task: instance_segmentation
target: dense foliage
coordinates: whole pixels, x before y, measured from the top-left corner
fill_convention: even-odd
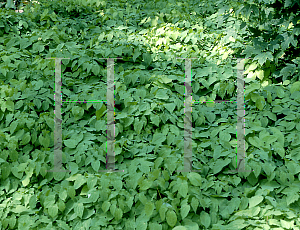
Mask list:
[[[41,0],[22,3],[22,14],[3,4],[0,13],[0,208],[1,229],[136,229],[140,230],[255,229],[299,229],[300,223],[299,191],[300,179],[300,64],[299,51],[300,17],[299,0],[249,0],[245,1],[225,0],[214,1],[136,0]],[[125,172],[102,173],[106,166],[106,103],[63,103],[62,112],[63,164],[71,173],[46,172],[53,169],[54,121],[54,61],[48,57],[69,57],[62,61],[62,100],[105,100],[107,70],[105,58],[122,56],[123,60],[115,60],[115,150],[116,168]],[[175,57],[188,58],[192,56],[192,77],[193,101],[222,100],[236,100],[236,58],[245,58],[245,115],[246,169],[254,172],[227,172],[236,168],[236,103],[194,103],[192,112],[193,124],[193,168],[202,172],[176,172],[183,168],[184,118],[184,87],[185,61]]]

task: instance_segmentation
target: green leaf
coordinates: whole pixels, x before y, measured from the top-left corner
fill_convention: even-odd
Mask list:
[[[54,125],[55,127],[54,119],[49,117],[44,117],[44,118],[46,122],[50,129],[51,128],[53,132],[55,128]]]
[[[14,109],[14,102],[10,100],[9,100],[5,102],[7,110],[12,111],[13,113]]]
[[[26,174],[26,178],[25,176],[24,180],[22,180],[22,184],[25,188],[30,182],[31,175],[30,174]]]
[[[174,103],[164,103],[163,105],[170,113],[174,113],[173,112],[176,106]]]
[[[285,153],[284,146],[283,146],[278,142],[274,142],[276,143],[272,144],[272,148],[273,147],[275,152],[277,153],[283,158],[285,157]]]
[[[203,210],[200,214],[200,220],[202,225],[206,228],[207,228],[209,227],[211,223],[211,219],[209,214],[204,211]]]
[[[67,139],[69,140],[64,140],[64,143],[66,147],[71,148],[76,148],[77,144],[77,142],[76,141],[72,139]],[[40,141],[41,143],[41,140]]]
[[[256,206],[262,202],[263,200],[263,196],[259,195],[257,195],[255,196],[250,198],[249,201],[249,208],[255,207]]]
[[[144,122],[143,121],[139,121],[139,119],[137,118],[135,118],[134,126],[134,130],[139,134],[140,134],[143,127]]]
[[[24,136],[23,134],[22,140],[20,144],[23,145],[25,145],[29,143],[31,139],[30,133],[28,131]]]
[[[266,162],[262,164],[263,169],[268,177],[271,177],[272,172],[274,175],[274,168],[275,170],[276,166],[272,165],[268,162]]]
[[[13,121],[10,126],[9,129],[10,127],[10,134],[13,134],[18,125],[18,121]]]
[[[182,219],[186,219],[185,218],[188,214],[190,210],[190,205],[186,204],[183,204],[181,207],[181,213]]]
[[[176,226],[176,227],[171,230],[188,230],[186,227],[182,226]]]
[[[268,103],[270,103],[271,105],[272,101],[272,93],[269,91],[267,91],[267,99]]]
[[[283,89],[279,86],[277,86],[276,89],[277,96],[280,98],[284,98],[285,97],[285,93]]]
[[[184,198],[186,198],[188,191],[188,186],[187,181],[183,181],[182,184],[181,182],[178,190],[178,193]]]
[[[156,98],[161,99],[168,99],[169,97],[167,93],[167,90],[165,89],[158,89],[158,91],[156,93]]]
[[[177,221],[177,217],[176,213],[172,210],[169,210],[167,211],[166,220],[169,226],[174,227],[176,225]]]
[[[187,176],[190,181],[192,185],[197,186],[201,186],[202,184],[202,179],[200,174],[193,172],[189,172],[187,175]]]
[[[153,138],[151,144],[158,145],[160,144],[166,140],[166,135],[165,135],[161,133],[155,133],[153,136]]]
[[[174,84],[175,90],[181,95],[183,96],[185,92],[185,86],[176,84],[175,82]]]
[[[199,205],[199,200],[195,197],[193,197],[191,201],[191,205],[195,213],[197,212],[197,209]]]
[[[143,53],[143,58],[146,65],[147,66],[149,66],[150,65],[152,61],[151,54],[149,53]]]
[[[92,72],[95,74],[93,75],[98,75],[100,72],[100,67],[97,63],[92,66]]]
[[[268,58],[271,62],[273,60],[273,56],[271,52],[263,52],[265,53],[261,53],[255,56],[253,60],[254,62],[254,60],[258,60],[258,63],[262,66],[266,61]]]
[[[57,204],[52,204],[49,208],[48,206],[48,211],[49,215],[53,218],[58,214],[58,208]]]
[[[133,55],[133,61],[136,62],[137,57],[141,55],[141,53],[136,47]]]
[[[280,146],[284,146],[284,139],[285,141],[284,135],[280,130],[275,127],[270,127],[269,129],[274,133],[272,134],[278,137],[277,140],[280,144]]]
[[[82,185],[86,183],[87,179],[85,176],[80,175],[80,177],[79,175],[75,181],[74,186],[75,189],[77,189],[82,186]]]
[[[159,213],[162,221],[166,220],[165,219],[165,214],[168,209],[166,205],[164,204],[162,204],[159,210]]]
[[[148,179],[144,179],[140,184],[139,182],[140,190],[147,190],[152,186],[153,182],[153,181]]]
[[[292,94],[297,91],[300,91],[300,82],[298,81],[294,83],[293,84],[290,89],[291,94]]]
[[[289,204],[293,203],[299,199],[299,195],[298,194],[294,192],[290,192],[289,194],[288,192],[286,199],[287,205],[291,205]]]
[[[114,216],[117,221],[122,219],[123,213],[121,209],[120,208],[116,208],[114,215]]]
[[[96,131],[105,130],[107,129],[105,120],[97,120],[95,123],[95,127]]]
[[[64,140],[64,145],[65,143],[66,147],[71,148],[75,148],[78,144],[79,142],[83,140],[83,133],[79,133],[77,134],[78,133],[72,135],[72,139]]]
[[[79,119],[84,115],[84,109],[80,107],[76,106],[72,108],[72,113],[77,121]]]
[[[124,126],[126,127],[130,126],[133,122],[134,121],[134,117],[130,116],[132,117],[126,117],[124,120]]]
[[[122,47],[118,47],[114,49],[114,53],[119,56],[122,56]]]
[[[218,159],[215,163],[215,165],[211,168],[213,169],[213,173],[216,174],[220,172],[223,168],[231,162],[231,159],[227,159],[223,160],[222,159]]]
[[[223,130],[219,132],[219,136],[220,140],[222,140],[228,142],[231,140],[231,135],[227,132],[229,131]]]
[[[65,201],[65,198],[66,200],[68,193],[67,195],[67,190],[65,189],[61,189],[60,193],[59,194],[59,198],[64,201]]]
[[[84,209],[83,203],[77,202],[74,204],[74,211],[76,215],[80,218],[82,218],[83,213]]]
[[[102,207],[101,207],[104,213],[106,213],[109,209],[111,205],[109,201],[108,202],[107,200],[103,202]]]
[[[88,197],[89,196],[88,198],[90,202],[97,202],[98,198],[99,198],[100,194],[99,190],[92,189],[92,191],[89,191]]]
[[[205,114],[208,121],[211,123],[215,120],[216,116],[214,113],[209,112]]]
[[[154,203],[150,201],[148,201],[145,206],[145,211],[146,215],[150,218],[153,212],[154,208]]]
[[[256,90],[259,89],[260,89],[261,85],[258,83],[253,83],[251,84],[245,88],[245,94],[246,96],[251,93],[251,92]]]
[[[260,110],[264,110],[263,109],[265,105],[265,100],[263,96],[259,96],[256,101],[255,103],[256,107]]]
[[[283,109],[280,105],[275,105],[272,110],[273,113],[281,113]]]
[[[94,160],[91,164],[92,167],[97,173],[100,167],[100,161],[98,160]]]
[[[257,77],[261,80],[263,80],[264,76],[264,70],[258,70],[256,71],[255,72]]]

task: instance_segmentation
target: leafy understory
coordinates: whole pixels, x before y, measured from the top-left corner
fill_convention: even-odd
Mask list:
[[[266,229],[299,229],[300,133],[300,115],[299,35],[300,27],[299,4],[295,1],[268,0],[184,1],[163,0],[147,1],[56,0],[42,1],[23,1],[19,8],[24,12],[16,13],[12,4],[0,6],[0,201],[1,229],[100,229],[106,230],[125,229],[152,230],[245,229],[249,230]],[[245,169],[253,172],[227,172],[237,168],[237,107],[236,103],[198,103],[216,100],[237,100],[237,58],[245,58],[244,72],[245,86]],[[72,172],[47,172],[54,169],[54,96],[55,62],[49,57],[66,57],[62,61],[62,100],[74,103],[62,102],[62,166]],[[114,61],[115,98],[115,168],[125,172],[98,172],[106,169],[107,135],[107,59],[116,57],[123,57]],[[184,167],[185,89],[185,60],[175,58],[192,58],[192,168],[201,172],[177,172]],[[83,100],[102,101],[98,103],[75,103]]]

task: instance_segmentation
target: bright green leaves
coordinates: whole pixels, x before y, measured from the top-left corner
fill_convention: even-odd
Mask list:
[[[211,219],[209,214],[204,211],[203,210],[200,214],[200,220],[202,225],[206,228],[207,228],[209,227],[211,223]]]
[[[187,174],[187,176],[190,181],[192,185],[197,186],[201,186],[202,184],[202,179],[200,175],[200,174],[193,172],[191,172]]]
[[[13,112],[14,110],[14,102],[10,100],[4,101],[4,103],[2,99],[0,99],[1,107],[1,109],[4,113],[6,109],[9,111]]]
[[[174,227],[176,225],[177,221],[177,217],[176,213],[172,210],[168,210],[166,216],[166,220],[169,226]]]
[[[255,207],[256,206],[262,202],[263,200],[263,196],[259,195],[257,195],[255,196],[250,198],[249,201],[249,208]]]
[[[57,217],[58,212],[58,208],[57,204],[51,204],[48,208],[48,212],[51,217],[54,218],[56,215]]]

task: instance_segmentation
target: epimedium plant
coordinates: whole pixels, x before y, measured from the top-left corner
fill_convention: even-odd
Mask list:
[[[1,175],[0,204],[1,228],[16,229],[191,229],[298,229],[299,199],[297,188],[299,181],[299,107],[300,99],[299,58],[292,54],[299,48],[297,41],[299,25],[298,13],[294,11],[295,1],[286,1],[283,6],[276,1],[210,1],[200,2],[150,1],[120,1],[109,2],[99,1],[44,1],[25,7],[22,14],[1,9],[0,114],[0,163]],[[246,168],[254,172],[227,173],[236,168],[236,103],[194,104],[192,113],[193,135],[193,168],[202,172],[175,172],[183,168],[184,124],[184,84],[185,64],[174,57],[198,57],[192,61],[192,79],[193,101],[222,100],[236,100],[236,61],[231,56],[251,58],[245,62],[245,148],[247,155]],[[62,62],[62,100],[106,100],[106,61],[99,58],[118,57],[124,58],[115,62],[115,167],[124,173],[99,173],[98,170],[104,170],[106,162],[106,103],[63,103],[62,110],[63,166],[72,172],[46,172],[53,169],[54,125],[54,61],[45,59],[51,57],[70,57]],[[284,21],[279,19],[281,12],[289,12]],[[263,33],[258,37],[256,27]]]

